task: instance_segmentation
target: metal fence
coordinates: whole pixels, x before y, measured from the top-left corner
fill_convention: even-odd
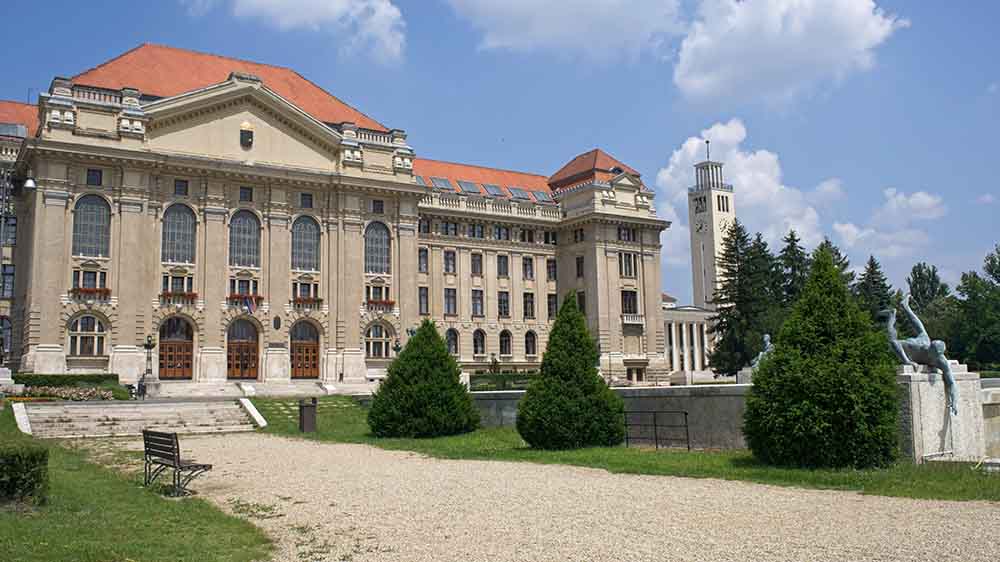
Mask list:
[[[658,411],[628,411],[624,412],[625,424],[625,446],[651,446],[657,449],[664,447],[686,447],[690,452],[691,446],[687,411],[681,411],[660,410]]]

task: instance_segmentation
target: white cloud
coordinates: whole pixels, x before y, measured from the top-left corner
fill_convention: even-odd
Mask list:
[[[704,0],[681,46],[674,72],[674,83],[688,99],[700,101],[715,101],[736,96],[776,103],[784,102],[828,82],[839,82],[852,72],[869,70],[875,65],[875,49],[882,44],[896,31],[909,25],[909,21],[880,9],[873,0],[770,0],[766,1]]]
[[[349,52],[364,50],[370,51],[375,58],[386,63],[401,59],[405,45],[405,22],[399,9],[391,0],[230,0],[232,12],[237,17],[262,20],[269,25],[284,31],[300,29],[331,32],[341,43],[342,49]],[[203,15],[223,0],[181,0],[190,14],[196,16]]]
[[[993,82],[988,85],[987,90],[988,94],[994,94],[1000,91],[1000,83],[996,82]]]
[[[832,227],[840,244],[855,254],[873,254],[879,257],[891,258],[914,255],[927,246],[930,240],[926,231],[921,227],[928,221],[942,217],[948,212],[941,196],[921,191],[915,192],[909,195],[893,188],[883,190],[885,200],[882,206],[873,213],[868,225],[864,227],[860,227],[850,222],[845,223],[835,222]]]
[[[724,162],[724,174],[727,182],[735,186],[734,204],[737,215],[751,232],[760,231],[770,243],[775,244],[791,229],[795,229],[806,245],[813,245],[822,240],[819,214],[805,193],[798,189],[784,184],[778,154],[765,150],[752,150],[743,146],[748,132],[740,119],[733,119],[725,123],[717,123],[702,132],[700,136],[688,138],[671,156],[667,166],[658,171],[656,183],[660,196],[658,208],[664,217],[677,216],[680,208],[687,217],[687,188],[694,184],[693,165],[705,158],[705,139],[711,140],[712,159]],[[825,194],[842,191],[837,180],[828,180],[816,190]],[[687,225],[676,224],[672,229],[682,229],[687,237]]]
[[[987,205],[993,204],[996,200],[995,196],[989,193],[987,193],[980,196],[976,199],[977,203]]]
[[[827,207],[836,202],[844,198],[845,194],[843,189],[842,182],[839,178],[830,178],[822,182],[815,188],[807,194],[807,200],[814,205],[818,207]]]
[[[519,52],[552,51],[560,54],[577,55],[593,60],[604,61],[638,57],[643,51],[658,54],[667,36],[678,34],[684,29],[678,20],[678,0],[563,0],[556,2],[541,2],[537,0],[447,0],[455,12],[484,33],[479,47],[489,50],[507,50]]]

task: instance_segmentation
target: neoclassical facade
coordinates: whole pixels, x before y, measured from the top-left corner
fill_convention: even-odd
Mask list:
[[[12,362],[22,372],[55,373],[112,372],[128,383],[147,371],[146,341],[151,342],[149,376],[162,382],[226,383],[362,382],[380,377],[412,329],[426,318],[434,320],[464,370],[487,369],[495,359],[504,368],[530,369],[539,365],[558,303],[569,295],[581,305],[601,351],[601,371],[607,376],[651,380],[669,371],[660,299],[660,233],[670,225],[656,216],[652,193],[635,170],[597,149],[578,155],[551,177],[419,158],[402,130],[387,128],[288,69],[154,45],[144,45],[72,78],[56,78],[37,102],[37,122],[20,148],[15,167],[20,183],[30,176],[37,187],[17,189],[18,242],[13,255],[18,271],[12,308]]]

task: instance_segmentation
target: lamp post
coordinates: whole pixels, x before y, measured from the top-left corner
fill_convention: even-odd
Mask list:
[[[13,168],[4,169],[0,181],[0,252],[0,270],[7,262],[6,255],[9,217],[15,216],[12,203],[13,187]],[[0,367],[6,362],[6,344],[9,336],[5,328],[0,335]],[[14,298],[13,278],[9,287],[7,283],[8,278],[4,275],[0,297]],[[11,303],[11,312],[13,312],[13,303]]]
[[[146,367],[138,383],[137,394],[140,397],[144,400],[146,395],[146,377],[152,377],[152,351],[155,347],[156,344],[152,335],[147,335],[146,340],[143,346],[146,351]]]

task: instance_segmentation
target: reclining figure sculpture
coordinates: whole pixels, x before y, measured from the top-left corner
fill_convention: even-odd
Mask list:
[[[942,340],[931,340],[923,324],[910,307],[910,294],[906,294],[901,304],[910,321],[919,334],[915,337],[899,340],[895,325],[896,319],[896,312],[894,308],[881,311],[879,317],[887,317],[887,330],[891,347],[904,365],[912,365],[915,369],[918,364],[936,368],[942,373],[946,386],[950,412],[953,416],[957,414],[957,390],[953,374],[948,360],[945,355],[946,345]]]
[[[773,350],[774,346],[771,342],[770,334],[763,334],[763,350],[755,357],[751,363],[751,369],[756,370],[762,360],[770,354]]]

